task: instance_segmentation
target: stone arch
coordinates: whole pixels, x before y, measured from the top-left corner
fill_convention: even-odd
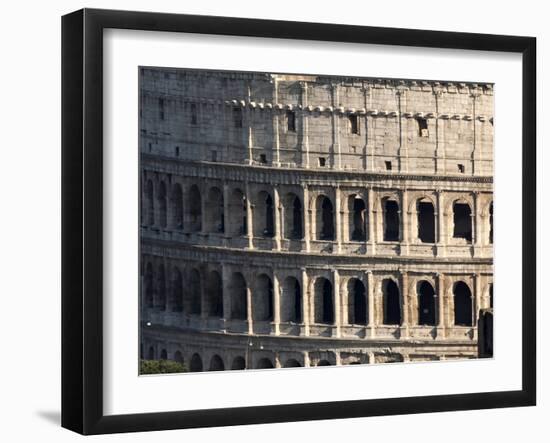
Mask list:
[[[418,325],[424,325],[435,326],[436,322],[436,305],[435,290],[431,283],[425,280],[423,280],[417,283],[418,311]]]
[[[295,193],[288,193],[284,200],[284,237],[290,239],[302,239],[304,234],[303,229],[303,207],[300,199]]]
[[[247,285],[244,276],[240,272],[236,272],[231,275],[230,282],[228,287],[230,300],[231,300],[231,319],[242,320],[246,320],[248,311],[247,304]]]
[[[273,362],[268,358],[264,357],[259,359],[256,366],[257,369],[265,369],[274,368]]]
[[[175,361],[181,364],[184,364],[184,359],[181,351],[177,350],[174,354],[174,361]]]
[[[234,358],[231,366],[231,370],[242,370],[246,369],[246,364],[245,360],[242,356],[238,356]]]
[[[183,198],[183,193],[181,185],[178,183],[174,183],[172,187],[171,197],[170,201],[171,203],[172,225],[174,229],[179,230],[183,230],[184,225]]]
[[[191,268],[188,273],[188,285],[187,290],[188,300],[187,304],[188,306],[186,310],[193,315],[200,315],[202,308],[202,285],[200,272],[196,268]]]
[[[157,289],[156,293],[157,297],[156,302],[156,307],[163,311],[166,310],[166,274],[164,265],[160,264],[158,268],[157,275]]]
[[[206,195],[206,199],[204,223],[204,228],[207,232],[214,233],[223,233],[225,228],[224,223],[224,204],[222,191],[218,187],[214,186],[209,189]]]
[[[355,324],[366,325],[368,322],[368,308],[367,295],[365,286],[361,280],[357,278],[350,278],[347,283],[348,305],[348,322],[351,324]]]
[[[190,366],[189,368],[190,372],[202,372],[203,370],[203,365],[202,360],[199,354],[198,353],[194,353],[191,358],[190,362]]]
[[[472,212],[471,205],[467,202],[458,198],[452,203],[453,223],[453,238],[462,238],[468,242],[472,242]]]
[[[468,285],[462,281],[454,282],[453,289],[454,311],[454,324],[460,326],[473,326],[473,300],[472,293]]]
[[[163,180],[159,184],[157,195],[157,200],[159,216],[159,226],[163,228],[167,228],[167,195],[166,186]]]
[[[384,197],[381,202],[382,203],[383,223],[383,241],[400,241],[400,208],[398,200],[391,197]]]
[[[283,367],[286,368],[296,367],[300,367],[302,366],[298,360],[291,358],[284,363]]]
[[[291,322],[302,323],[302,295],[299,281],[294,276],[288,276],[283,282],[282,288],[281,305],[281,322]]]
[[[197,185],[192,184],[189,189],[188,201],[189,228],[191,232],[196,232],[201,231],[202,227],[202,206],[201,193]]]
[[[383,324],[388,325],[401,325],[401,304],[399,287],[393,279],[387,278],[382,281],[383,311]]]
[[[247,234],[247,203],[245,195],[241,189],[236,188],[229,194],[228,209],[229,213],[226,214],[227,222],[225,227],[228,234],[232,236],[241,236]]]
[[[315,323],[329,324],[333,324],[335,319],[334,312],[333,284],[329,280],[323,277],[319,277],[315,282],[314,287],[314,303]]]
[[[367,209],[365,201],[362,197],[357,194],[353,194],[348,197],[348,208],[349,218],[348,222],[349,240],[354,241],[365,241],[367,234]]]
[[[215,354],[216,355],[213,355],[210,361],[209,371],[223,371],[225,368],[224,363],[222,359],[219,355]]]
[[[274,236],[274,204],[272,194],[262,189],[257,196],[257,203],[254,208],[254,230],[255,236],[270,238]]]
[[[152,180],[148,179],[146,183],[145,188],[145,196],[147,211],[147,224],[152,227],[155,223],[155,215],[154,190],[154,186]]]
[[[150,261],[146,265],[146,270],[144,278],[145,303],[146,307],[150,308],[154,308],[154,277],[153,266]]]
[[[206,307],[208,315],[212,317],[216,317],[223,318],[223,290],[222,279],[218,271],[213,270],[208,274],[208,278],[205,282],[206,296]]]
[[[270,277],[265,274],[261,274],[256,278],[253,295],[253,318],[257,321],[273,321],[273,308],[274,304],[273,295],[273,283]]]
[[[183,309],[183,279],[181,271],[177,267],[173,267],[172,274],[172,285],[171,298],[170,303],[172,311],[177,312],[181,312]]]
[[[316,366],[330,366],[332,365],[328,360],[324,359],[323,359],[319,361]]]
[[[335,239],[334,207],[331,200],[328,196],[321,194],[315,199],[316,229],[316,239],[321,240],[326,240],[331,241]]]

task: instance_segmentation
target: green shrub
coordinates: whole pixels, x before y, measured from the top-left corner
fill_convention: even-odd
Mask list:
[[[184,364],[175,361],[165,360],[140,360],[140,374],[154,374],[173,373],[177,373],[188,372],[188,371]]]

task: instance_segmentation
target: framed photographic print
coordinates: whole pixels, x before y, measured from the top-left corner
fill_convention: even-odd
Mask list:
[[[536,398],[535,275],[536,240],[535,211],[535,38],[235,18],[84,9],[62,17],[63,187],[62,426],[84,434],[92,434],[535,405]]]

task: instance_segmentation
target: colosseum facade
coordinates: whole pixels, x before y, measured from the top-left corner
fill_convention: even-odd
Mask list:
[[[466,83],[141,67],[140,71],[141,357],[147,359],[168,359],[182,362],[192,371],[269,368],[477,358],[479,317],[493,306],[493,183],[493,85]]]

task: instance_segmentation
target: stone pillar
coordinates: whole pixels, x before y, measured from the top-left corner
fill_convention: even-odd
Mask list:
[[[341,253],[342,239],[342,225],[341,196],[341,192],[339,187],[335,187],[335,221],[336,235],[337,249],[337,253]]]
[[[403,190],[402,195],[401,221],[402,227],[402,241],[400,251],[401,255],[409,255],[409,246],[410,238],[409,240],[410,232],[410,214],[408,208],[408,192],[405,190]]]
[[[302,283],[301,281],[302,297],[302,307],[303,313],[302,313],[304,328],[304,335],[309,337],[310,331],[310,305],[308,292],[308,287],[309,285],[307,272],[306,268],[301,268],[301,277]]]
[[[311,366],[310,362],[309,353],[306,351],[303,352],[304,367],[309,367]]]
[[[276,368],[280,368],[282,367],[281,365],[280,358],[280,354],[277,350],[274,355],[274,367]]]
[[[253,318],[252,311],[253,313],[252,304],[252,291],[249,285],[252,280],[249,275],[246,277],[247,285],[246,291],[247,303],[247,316],[248,334],[251,335],[253,334]]]
[[[334,111],[332,114],[332,124],[333,158],[333,167],[338,170],[342,169],[341,154],[340,138],[339,129],[339,125],[340,115],[336,111],[336,109],[339,105],[339,92],[337,84],[332,84],[332,104]]]
[[[366,271],[367,276],[368,310],[368,328],[370,332],[370,336],[371,338],[375,337],[376,329],[375,311],[376,307],[375,308],[374,291],[374,279],[372,271]]]
[[[334,303],[334,317],[336,329],[336,337],[341,337],[341,327],[342,323],[341,314],[341,308],[340,285],[340,280],[339,273],[337,269],[333,269],[332,273],[333,281]]]
[[[410,304],[409,295],[409,277],[407,271],[401,271],[401,286],[402,308],[402,321],[401,336],[405,337],[409,337],[410,319],[410,315],[409,308]]]
[[[302,130],[302,140],[301,144],[302,154],[302,163],[304,154],[305,154],[305,168],[310,168],[309,147],[309,124],[308,115],[306,109],[308,105],[308,88],[306,82],[300,82],[301,90],[301,100],[302,108],[301,112]]]
[[[253,237],[254,239],[253,231],[253,214],[251,200],[251,195],[248,182],[246,182],[245,185],[246,209],[247,234],[248,240],[248,249],[254,249],[253,243]]]
[[[302,189],[303,189],[303,223],[304,237],[306,252],[310,252],[310,245],[311,231],[310,222],[311,218],[309,202],[309,194],[308,190],[307,185],[304,185]]]
[[[438,338],[439,337],[445,338],[446,318],[445,311],[446,306],[445,284],[444,277],[441,273],[436,273],[436,280],[437,302],[437,317],[436,321],[437,327],[436,329]]]
[[[279,111],[274,108],[272,112],[273,120],[273,151],[275,156],[272,160],[275,166],[280,166],[280,145],[279,136],[280,124]],[[275,77],[273,77],[273,98],[274,104],[278,104],[278,79]]]
[[[368,209],[368,251],[371,255],[375,254],[376,243],[375,232],[375,228],[376,224],[374,208],[374,192],[371,186],[368,189],[367,201]]]
[[[274,200],[274,235],[275,247],[277,251],[281,250],[281,225],[282,221],[281,212],[281,206],[279,194],[279,190],[277,186],[273,186]]]
[[[440,257],[444,257],[446,254],[446,236],[445,221],[446,217],[443,200],[442,191],[437,189],[437,224],[438,234],[437,255]]]
[[[477,326],[479,309],[481,309],[481,275],[478,273],[474,273],[473,276],[474,287],[474,291],[473,298],[474,296],[473,305],[473,320],[472,325]]]
[[[473,245],[474,247],[474,256],[478,256],[482,245],[481,243],[482,237],[481,228],[482,224],[481,221],[481,217],[479,209],[479,192],[474,190],[473,197],[472,220],[474,231]]]
[[[273,273],[273,315],[274,331],[275,335],[280,335],[280,305],[281,301],[279,280],[278,277],[277,272],[274,268]]]

